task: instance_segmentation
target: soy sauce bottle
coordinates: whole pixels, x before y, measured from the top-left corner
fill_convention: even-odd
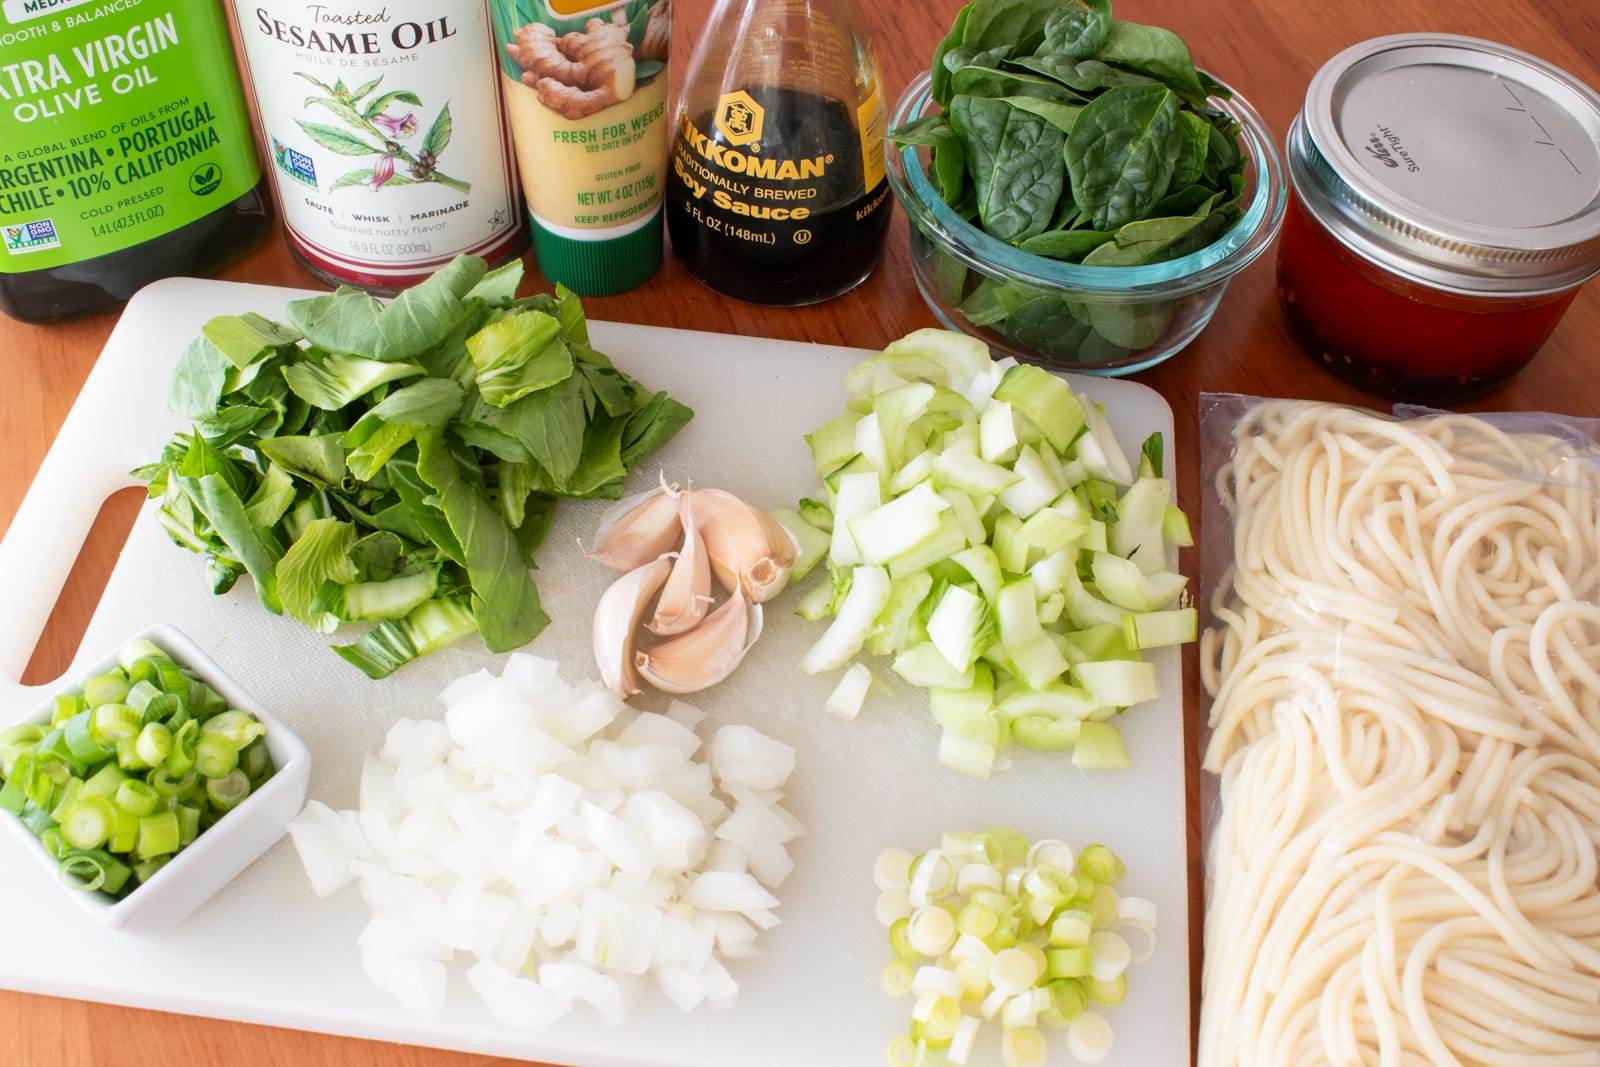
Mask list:
[[[881,258],[891,211],[883,160],[886,111],[878,69],[853,0],[718,0],[693,56],[676,117],[676,131],[667,180],[666,218],[674,252],[698,279],[714,290],[752,303],[794,306],[822,301],[852,289],[872,273]]]

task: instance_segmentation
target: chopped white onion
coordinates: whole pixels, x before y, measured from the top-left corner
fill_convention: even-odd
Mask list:
[[[704,713],[675,701],[667,715],[638,712],[598,685],[566,686],[553,662],[517,653],[499,678],[480,670],[445,687],[443,720],[398,720],[362,768],[358,810],[341,813],[311,801],[289,829],[314,893],[324,897],[356,879],[373,915],[357,939],[362,965],[373,981],[422,1018],[443,1008],[450,961],[460,952],[474,957],[467,982],[498,1020],[520,1027],[543,1028],[583,1004],[611,1026],[624,1022],[642,976],[650,976],[680,1009],[733,1007],[739,987],[720,960],[754,957],[760,932],[778,925],[776,889],[793,869],[786,845],[804,830],[780,802],[795,759],[794,749],[747,726],[724,726],[706,747],[694,732]]]

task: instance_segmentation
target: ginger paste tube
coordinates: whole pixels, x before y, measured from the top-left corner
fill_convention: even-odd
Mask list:
[[[658,269],[662,252],[662,194],[667,152],[667,64],[671,48],[671,0],[631,0],[595,5],[589,0],[491,0],[505,95],[540,268],[547,279],[585,295],[613,295],[639,286]]]

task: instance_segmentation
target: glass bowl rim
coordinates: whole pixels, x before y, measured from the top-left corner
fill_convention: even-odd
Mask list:
[[[1036,285],[1093,294],[1099,297],[1144,299],[1185,295],[1227,280],[1259,257],[1275,237],[1284,216],[1288,192],[1283,163],[1265,121],[1248,101],[1235,92],[1230,100],[1214,99],[1211,103],[1240,122],[1243,147],[1255,165],[1256,179],[1252,197],[1237,223],[1213,243],[1188,255],[1154,264],[1130,266],[1084,266],[1026,252],[987,234],[961,217],[937,194],[918,158],[916,146],[899,147],[886,140],[887,171],[892,189],[913,223],[936,237],[938,243],[968,266],[987,274],[999,274]],[[924,71],[907,86],[895,108],[888,127],[892,131],[928,113],[932,102],[930,73]]]

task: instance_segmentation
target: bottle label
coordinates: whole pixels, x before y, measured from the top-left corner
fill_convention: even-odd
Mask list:
[[[509,18],[501,29],[500,60],[518,159],[530,212],[541,226],[561,236],[582,240],[615,237],[644,225],[659,212],[667,147],[667,66],[671,37],[671,0],[637,0],[597,4],[589,0],[537,0],[519,7],[532,21]]]
[[[689,216],[727,242],[770,249],[781,258],[787,250],[802,251],[818,237],[817,226],[850,227],[863,222],[884,203],[876,194],[883,180],[881,106],[875,105],[876,93],[851,114],[840,101],[794,90],[766,87],[739,89],[722,94],[708,116],[682,114],[671,160],[674,193]]]
[[[0,0],[0,273],[11,274],[53,268],[128,248],[171,232],[231,203],[257,184],[260,172],[227,28],[219,2],[159,4],[129,0],[117,4],[88,0]]]
[[[520,238],[521,222],[494,67],[484,58],[492,37],[483,0],[390,0],[378,6],[333,0],[318,4],[259,0],[238,6],[240,34],[287,231],[298,250],[326,273],[366,286],[397,287],[410,284],[464,252],[495,258]]]

